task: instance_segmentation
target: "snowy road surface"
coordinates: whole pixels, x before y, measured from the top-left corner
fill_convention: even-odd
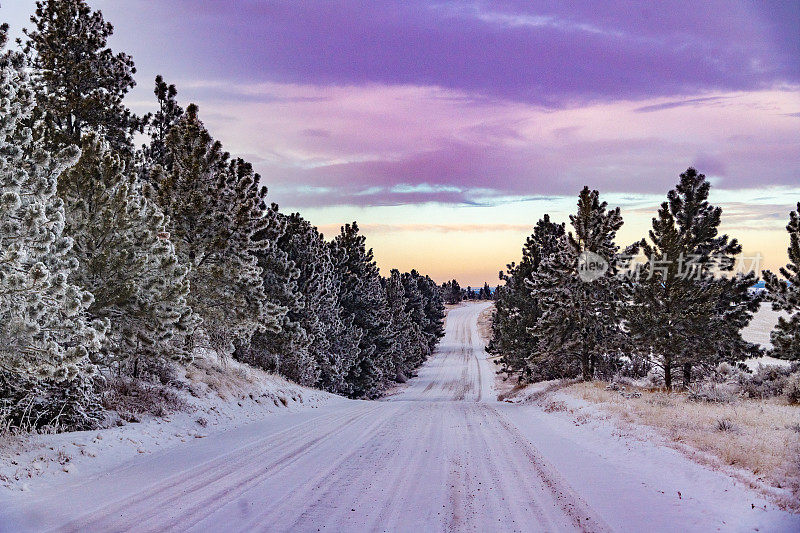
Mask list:
[[[542,411],[541,407],[497,403],[492,392],[493,370],[484,357],[483,344],[476,327],[477,315],[487,304],[479,302],[450,310],[445,336],[438,351],[406,388],[381,402],[344,401],[299,413],[285,414],[136,459],[99,476],[75,477],[43,490],[0,496],[0,530],[132,531],[515,531],[740,531],[800,531],[799,518],[779,511],[729,478],[692,463],[677,452],[645,442],[626,441],[607,431],[574,424],[568,417]]]

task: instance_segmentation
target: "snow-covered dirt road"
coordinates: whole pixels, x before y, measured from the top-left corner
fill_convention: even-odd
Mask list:
[[[486,360],[476,321],[486,302],[457,307],[448,313],[445,336],[437,353],[405,387],[381,402],[343,401],[308,411],[281,415],[136,459],[96,477],[73,477],[69,482],[26,493],[0,496],[0,530],[133,531],[496,531],[700,531],[727,530],[800,531],[800,518],[780,511],[725,476],[695,464],[673,450],[645,442],[629,442],[608,431],[577,425],[561,413],[546,413],[539,406],[496,403],[492,387],[495,371]]]

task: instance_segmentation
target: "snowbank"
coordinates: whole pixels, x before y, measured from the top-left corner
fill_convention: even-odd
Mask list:
[[[99,430],[43,435],[8,436],[0,440],[0,488],[15,491],[35,490],[40,486],[55,483],[78,471],[85,475],[106,471],[139,455],[172,447],[193,439],[201,439],[213,433],[226,431],[282,413],[316,408],[321,405],[349,400],[321,391],[302,387],[276,375],[270,374],[229,359],[222,361],[212,352],[198,351],[194,365],[185,368],[184,389],[176,391],[185,404],[183,410],[161,417],[144,415],[140,423],[131,423]]]

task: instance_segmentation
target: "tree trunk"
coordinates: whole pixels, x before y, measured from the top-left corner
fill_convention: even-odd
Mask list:
[[[684,363],[683,368],[683,382],[684,388],[688,387],[691,381],[691,367],[692,369],[691,363]]]
[[[672,389],[671,361],[669,357],[665,358],[664,372],[664,376],[665,386],[668,391]]]
[[[582,379],[585,381],[589,381],[592,379],[592,375],[590,365],[590,359],[589,355],[588,350],[584,349],[581,354]]]

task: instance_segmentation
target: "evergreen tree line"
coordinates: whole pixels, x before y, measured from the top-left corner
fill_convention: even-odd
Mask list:
[[[461,287],[457,280],[453,279],[442,284],[441,289],[445,302],[451,305],[456,304],[464,300],[490,300],[494,299],[494,293],[486,282],[477,292],[470,286],[465,289]]]
[[[600,200],[598,191],[585,187],[579,194],[576,213],[569,216],[569,225],[554,222],[545,214],[523,245],[521,262],[509,264],[499,278],[506,283],[496,289],[496,309],[488,352],[497,355],[502,372],[525,381],[580,377],[585,380],[612,377],[617,374],[641,377],[655,370],[669,390],[678,382],[687,387],[697,375],[725,362],[735,364],[764,352],[760,347],[743,339],[741,333],[765,297],[778,310],[790,312],[790,319],[781,318],[772,335],[771,356],[796,361],[800,358],[800,210],[792,212],[787,229],[790,235],[789,264],[778,273],[763,272],[766,288],[763,294],[752,290],[758,275],[746,267],[738,241],[718,232],[723,209],[708,203],[710,185],[704,175],[689,167],[661,205],[647,237],[623,249],[616,243],[616,232],[624,225],[619,208],[611,209]],[[600,268],[592,269],[591,259],[600,257]]]
[[[298,213],[284,214],[266,199],[267,190],[249,162],[230,156],[204,126],[197,105],[180,106],[175,86],[155,78],[156,112],[138,117],[124,105],[124,97],[135,84],[133,58],[106,47],[114,27],[82,0],[40,0],[16,52],[8,48],[8,25],[0,26],[0,313],[0,397],[12,420],[34,420],[33,424],[87,425],[100,411],[95,384],[112,376],[145,377],[173,361],[187,362],[203,347],[285,376],[303,384],[354,397],[378,397],[390,382],[404,380],[429,356],[443,333],[444,302],[437,283],[414,270],[382,277],[356,223],[345,225],[331,242]],[[147,141],[137,149],[133,136],[142,134]]]

